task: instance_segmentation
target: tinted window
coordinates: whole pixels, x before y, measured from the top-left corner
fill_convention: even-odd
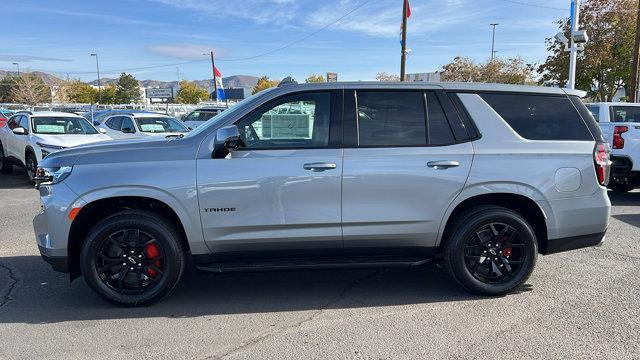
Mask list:
[[[196,110],[189,114],[184,120],[185,121],[197,121],[202,122],[207,121],[215,116],[220,112],[216,110],[210,110],[202,111]]]
[[[331,94],[326,92],[289,96],[275,101],[243,119],[237,123],[241,137],[248,149],[291,148],[320,147],[328,145],[329,141]]]
[[[598,123],[599,121],[599,106],[595,105],[586,105],[587,108],[593,117]]]
[[[23,117],[20,115],[18,115],[13,117],[9,120],[8,125],[9,129],[13,130],[14,129],[17,127],[21,117]]]
[[[132,131],[135,132],[135,128],[134,127],[133,122],[130,118],[126,117],[121,117],[122,121],[121,122],[121,130],[128,129],[128,131]]]
[[[521,137],[533,140],[594,140],[584,122],[569,99],[564,96],[531,95],[496,93],[480,95]]]
[[[122,117],[118,117],[113,117],[107,120],[107,126],[111,128],[112,129],[120,131],[122,123]]]
[[[29,130],[28,121],[28,117],[23,115],[23,117],[22,115],[18,121],[18,126],[24,128],[25,130]]]
[[[640,107],[630,106],[611,106],[612,118],[612,122],[640,122]]]
[[[427,144],[424,100],[422,91],[357,91],[357,111],[358,145],[363,146],[418,146]]]
[[[455,140],[452,131],[445,115],[445,113],[434,92],[427,92],[426,95],[427,106],[428,130],[429,135],[428,142],[431,145],[441,145],[450,144],[456,141]]]
[[[589,130],[595,139],[600,142],[605,142],[601,129],[596,120],[590,111],[578,96],[570,96],[570,98],[575,107],[578,111]]]

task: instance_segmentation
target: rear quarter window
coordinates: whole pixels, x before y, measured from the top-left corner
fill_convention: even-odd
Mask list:
[[[594,139],[586,124],[568,97],[560,96],[496,93],[485,93],[479,95],[523,138],[534,140],[564,140],[593,141]]]

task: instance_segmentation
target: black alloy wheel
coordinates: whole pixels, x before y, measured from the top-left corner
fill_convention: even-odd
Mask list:
[[[480,227],[472,236],[468,238],[465,247],[465,263],[468,270],[474,278],[484,283],[491,284],[496,284],[503,283],[513,278],[522,269],[522,265],[526,256],[526,245],[521,241],[517,230],[509,225],[501,223],[490,223]]]
[[[29,180],[31,183],[35,183],[36,172],[38,164],[37,161],[36,157],[32,153],[28,153],[26,159],[26,165],[25,163],[27,173]]]
[[[123,229],[110,234],[95,255],[95,268],[100,279],[106,286],[121,294],[134,294],[144,292],[158,283],[163,276],[165,255],[162,245],[149,233],[136,229]]]

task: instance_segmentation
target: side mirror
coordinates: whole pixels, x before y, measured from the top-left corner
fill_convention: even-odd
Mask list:
[[[124,133],[134,133],[134,130],[130,128],[123,128],[120,130]]]
[[[99,133],[104,134],[108,133],[107,132],[104,128],[98,128]]]
[[[212,158],[224,158],[228,154],[230,150],[236,149],[243,145],[238,128],[234,125],[230,125],[217,130],[215,139],[214,150],[212,154]]]
[[[26,129],[25,129],[21,127],[17,127],[13,129],[12,132],[17,135],[25,135],[27,134]]]

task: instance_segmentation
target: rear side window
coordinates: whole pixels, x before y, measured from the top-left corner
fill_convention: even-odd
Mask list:
[[[427,92],[426,94],[428,125],[428,143],[431,145],[443,145],[450,144],[455,142],[454,136],[444,111],[435,93],[431,92]]]
[[[640,122],[640,107],[630,106],[612,106],[611,109],[612,117],[612,122]]]
[[[555,96],[497,93],[486,93],[480,95],[518,134],[524,138],[532,140],[568,140],[589,141],[594,140],[584,121],[570,100],[564,96]]]
[[[418,146],[427,144],[427,134],[423,93],[419,91],[357,91],[357,100],[358,142],[359,146]]]
[[[595,139],[600,142],[605,142],[601,129],[593,115],[591,111],[589,110],[578,96],[569,96],[573,104],[578,111],[594,138]]]

